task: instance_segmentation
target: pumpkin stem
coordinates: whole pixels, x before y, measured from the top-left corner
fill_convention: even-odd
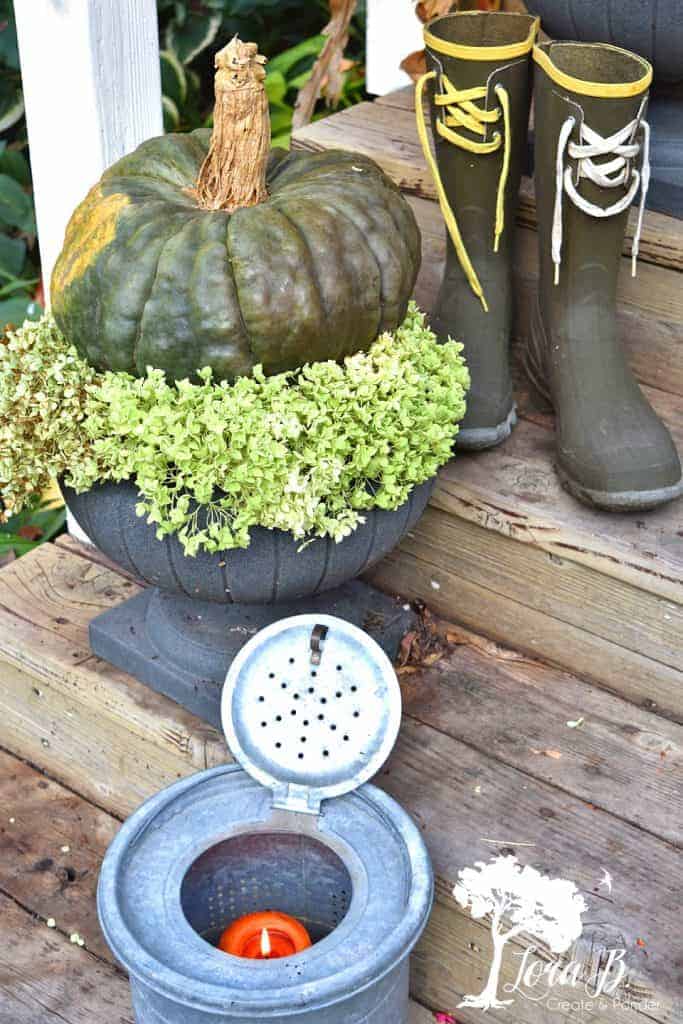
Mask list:
[[[196,190],[199,206],[205,209],[230,211],[260,203],[267,198],[266,169],[270,148],[270,128],[269,105],[264,83],[266,58],[258,54],[256,43],[242,43],[236,35],[216,56],[214,123],[209,150],[200,170]]]

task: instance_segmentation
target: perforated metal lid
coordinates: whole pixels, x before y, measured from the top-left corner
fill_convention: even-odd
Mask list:
[[[321,800],[352,791],[373,776],[387,759],[396,741],[401,718],[401,695],[395,671],[382,648],[362,630],[335,616],[314,614],[286,618],[263,629],[244,646],[231,665],[222,694],[222,722],[228,745],[236,759],[253,778],[274,791],[274,805],[292,810],[318,813]]]

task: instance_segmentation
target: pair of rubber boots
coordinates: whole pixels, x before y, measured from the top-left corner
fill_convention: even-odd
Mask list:
[[[425,28],[428,72],[418,84],[416,102],[418,127],[448,230],[446,269],[431,324],[438,335],[463,341],[472,380],[467,412],[457,439],[457,448],[486,449],[506,439],[516,421],[509,362],[513,299],[514,228],[521,171],[526,153],[532,76],[535,67],[535,180],[540,252],[540,285],[525,356],[527,371],[538,392],[555,407],[557,428],[556,468],[564,486],[581,501],[607,510],[651,509],[683,493],[681,466],[671,437],[642,393],[629,368],[616,331],[616,291],[627,220],[634,198],[641,199],[633,250],[634,272],[649,176],[649,129],[645,117],[652,67],[637,55],[608,45],[556,42],[537,45],[538,20],[523,14],[461,13],[439,17]],[[430,148],[423,110],[423,93],[429,92],[435,157]]]

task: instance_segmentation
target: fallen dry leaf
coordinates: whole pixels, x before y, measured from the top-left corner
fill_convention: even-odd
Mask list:
[[[400,63],[400,68],[415,82],[427,71],[426,63],[426,57],[425,50],[423,49],[410,54]]]
[[[457,7],[457,3],[452,0],[419,0],[415,8],[418,18],[423,22],[428,22],[435,18],[448,13]]]
[[[27,524],[22,526],[18,530],[18,535],[27,540],[32,541],[39,540],[42,536],[44,531],[35,525]]]
[[[516,662],[530,665],[539,664],[536,660],[520,652],[504,647],[489,639],[464,628],[449,624],[445,637],[447,643],[459,646],[471,646],[491,657],[503,661]]]
[[[428,654],[423,658],[422,663],[425,666],[430,666],[434,664],[441,659],[443,655],[443,651],[435,651]]]
[[[445,650],[444,642],[431,612],[422,604],[418,604],[415,609],[419,617],[415,628],[406,633],[402,639],[397,660],[398,666],[397,670],[398,674],[410,674],[406,671],[409,667],[414,671],[418,668],[431,667],[443,657]]]
[[[530,748],[531,752],[534,754],[543,756],[558,760],[562,758],[562,753],[556,750],[552,749],[544,749]]]
[[[413,647],[417,639],[417,634],[414,630],[406,633],[403,637],[400,644],[398,659],[398,666],[405,666],[410,660]]]

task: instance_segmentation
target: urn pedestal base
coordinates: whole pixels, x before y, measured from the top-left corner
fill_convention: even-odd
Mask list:
[[[98,616],[89,625],[89,639],[93,653],[172,699],[216,728],[221,728],[220,711],[221,690],[229,666],[240,649],[258,630],[275,621],[293,615],[318,612],[338,616],[366,630],[394,661],[403,635],[415,625],[416,615],[402,604],[361,581],[356,580],[314,597],[268,605],[220,604],[169,594],[152,587]]]

